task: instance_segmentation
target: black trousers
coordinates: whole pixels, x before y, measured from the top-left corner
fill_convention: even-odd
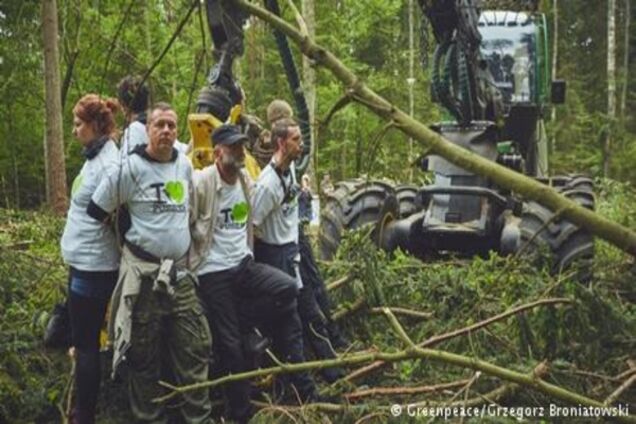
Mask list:
[[[301,226],[299,229],[299,250],[301,258],[300,267],[300,272],[303,283],[311,288],[314,294],[315,300],[319,307],[321,312],[330,323],[333,306],[327,292],[326,286],[315,261],[310,243]]]
[[[301,324],[296,310],[297,306],[296,300],[298,291],[294,280],[283,272],[267,265],[255,262],[249,255],[236,267],[223,271],[199,275],[199,292],[207,310],[207,315],[213,338],[213,349],[219,360],[222,374],[243,372],[248,368],[243,350],[241,335],[247,333],[251,327],[257,326],[263,329],[272,337],[274,352],[282,360],[288,362],[304,362]],[[226,390],[228,401],[228,416],[232,419],[243,421],[251,415],[251,408],[249,402],[249,384],[246,380],[229,384]],[[295,373],[289,379],[302,398],[308,398],[315,395],[315,385],[307,373]]]
[[[330,340],[334,347],[344,348],[350,344],[342,333],[337,323],[332,318],[333,304],[328,294],[326,286],[315,261],[311,245],[306,235],[305,235],[303,226],[299,226],[299,249],[301,257],[300,267],[299,267],[302,280],[305,285],[311,287],[316,301],[322,314],[327,321],[326,325]]]
[[[335,358],[335,353],[331,345],[327,328],[327,320],[318,303],[316,293],[312,285],[315,281],[305,281],[305,276],[301,273],[303,284],[298,296],[298,312],[302,325],[303,333],[307,342],[307,347],[311,348],[315,357],[322,359],[330,359]],[[290,243],[283,245],[273,245],[257,241],[254,248],[256,260],[278,268],[295,278],[297,270],[293,259],[299,252],[299,245],[295,243]],[[338,368],[327,368],[320,371],[322,375],[329,383],[335,381],[343,375],[343,371]]]

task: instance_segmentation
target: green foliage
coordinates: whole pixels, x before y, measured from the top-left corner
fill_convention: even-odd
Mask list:
[[[543,297],[574,297],[574,305],[538,308],[463,337],[450,340],[439,347],[527,371],[540,359],[551,358],[554,364],[549,379],[600,399],[612,389],[606,382],[589,380],[573,372],[575,368],[613,376],[624,368],[623,360],[635,349],[634,260],[601,240],[596,243],[595,279],[585,288],[564,275],[554,278],[518,258],[487,257],[469,261],[453,258],[437,263],[423,263],[399,252],[391,258],[370,246],[364,233],[348,236],[337,260],[324,269],[330,279],[351,273],[355,281],[333,295],[341,306],[364,297],[370,306],[397,306],[432,312],[433,318],[423,321],[400,317],[414,341],[474,323],[515,306]],[[43,351],[38,340],[53,304],[63,298],[66,274],[59,258],[58,242],[63,222],[45,214],[0,209],[0,421],[28,422],[55,415],[69,374],[66,356]],[[191,3],[185,0],[113,1],[58,0],[60,35],[60,67],[63,80],[64,116],[68,177],[71,182],[81,166],[80,146],[70,136],[73,104],[88,91],[114,97],[116,82],[126,74],[144,74],[165,46]],[[622,82],[630,89],[622,119],[609,123],[606,116],[606,20],[606,3],[575,1],[560,9],[559,77],[568,80],[567,104],[557,110],[557,121],[548,128],[555,137],[553,168],[555,173],[584,172],[597,176],[601,173],[601,140],[607,130],[613,133],[612,171],[617,180],[636,182],[636,121],[632,115],[634,72]],[[44,202],[44,94],[39,1],[27,0],[0,3],[0,205],[15,208],[36,208]],[[368,85],[403,109],[408,111],[408,17],[405,0],[337,1],[316,1],[316,39],[350,66]],[[349,105],[334,116],[329,126],[318,133],[317,177],[328,172],[336,180],[364,174],[404,181],[409,178],[407,138],[395,130],[380,137],[386,124],[359,105]],[[204,15],[196,10],[168,53],[149,78],[153,101],[169,100],[181,115],[181,139],[186,141],[185,118],[211,65],[210,40]],[[252,19],[246,33],[246,52],[234,68],[247,94],[249,111],[264,118],[266,106],[274,97],[292,99],[269,27]],[[410,360],[366,379],[367,384],[402,385],[469,377],[467,371]],[[635,198],[632,184],[605,180],[600,183],[599,213],[632,229],[636,220]],[[361,311],[345,321],[345,327],[361,348],[397,349],[401,342],[390,332],[384,319]],[[428,69],[415,69],[415,117],[426,123],[440,119],[438,108],[430,102]],[[326,71],[317,72],[317,120],[322,120],[345,91]],[[483,393],[500,383],[482,377],[472,389]],[[416,45],[425,44],[417,14]],[[541,401],[540,397],[519,394],[515,400]],[[294,21],[290,9],[281,1],[285,18]],[[618,52],[623,52],[621,27],[619,23]]]
[[[625,2],[617,2],[616,21],[617,25],[616,42],[618,116],[614,122],[608,118],[607,81],[607,2],[588,2],[576,1],[559,4],[559,52],[557,78],[566,80],[568,85],[566,104],[557,108],[557,120],[550,125],[550,131],[554,136],[554,154],[551,161],[553,173],[584,172],[590,176],[602,176],[602,143],[609,130],[612,136],[611,155],[611,176],[622,181],[636,182],[632,164],[636,160],[634,144],[635,124],[634,116],[628,112],[633,109],[636,97],[627,95],[624,110],[621,105],[621,92],[627,83],[627,93],[633,92],[634,77],[633,64],[629,64],[629,71],[620,65],[626,53],[630,58],[633,63],[633,48],[636,32],[633,23],[630,28],[631,50],[626,52],[625,40]],[[552,20],[551,2],[547,2],[543,8]],[[635,15],[632,7],[632,22]]]
[[[54,304],[66,301],[67,270],[61,259],[59,243],[64,221],[49,214],[0,209],[0,303],[0,404],[0,423],[11,422],[60,422],[61,414],[66,408],[66,400],[71,362],[66,352],[46,350],[42,345],[43,333]],[[102,380],[107,382],[100,397],[104,403],[102,418],[116,422],[130,422],[126,410],[125,392],[119,383],[113,383],[109,377],[110,358],[104,357]],[[121,405],[111,409],[108,404]]]
[[[420,340],[471,324],[522,304],[546,297],[569,297],[577,300],[574,306],[538,308],[525,314],[526,322],[516,322],[512,319],[493,325],[495,335],[475,334],[468,339],[462,338],[449,342],[447,347],[456,352],[472,353],[481,358],[496,357],[499,364],[508,364],[527,354],[536,359],[546,358],[559,358],[578,361],[581,366],[595,368],[606,355],[614,355],[615,339],[630,340],[629,334],[636,329],[636,310],[631,306],[613,301],[612,294],[616,283],[584,287],[567,276],[550,277],[546,269],[539,269],[520,258],[502,258],[494,254],[488,258],[476,258],[472,260],[450,259],[445,262],[425,263],[399,252],[392,258],[387,258],[371,246],[365,233],[348,235],[336,261],[339,266],[329,268],[329,275],[347,273],[355,277],[355,282],[348,287],[343,296],[364,297],[374,306],[379,306],[375,293],[380,292],[390,303],[383,304],[433,312],[433,319],[408,327],[414,340]],[[396,345],[395,335],[377,331],[372,323],[366,331],[379,346]],[[506,340],[510,346],[531,344],[529,352],[501,351],[501,340]],[[365,321],[356,321],[355,325],[366,325]],[[608,263],[603,263],[602,268],[607,269]],[[630,280],[625,275],[623,283]]]
[[[398,250],[391,258],[373,247],[368,236],[368,228],[346,234],[335,260],[324,269],[329,281],[349,274],[353,281],[333,294],[342,304],[363,297],[370,306],[398,307],[432,313],[432,318],[422,320],[397,315],[411,338],[417,342],[467,326],[538,299],[562,297],[573,299],[573,304],[537,307],[463,336],[454,338],[433,347],[490,361],[498,365],[527,372],[541,360],[548,359],[552,365],[547,380],[572,390],[602,399],[615,389],[612,384],[585,377],[585,372],[611,376],[626,370],[625,360],[636,347],[633,337],[636,326],[636,312],[633,282],[636,272],[632,258],[602,242],[598,242],[593,281],[586,287],[573,279],[573,272],[551,277],[549,270],[528,262],[526,257],[500,257],[494,254],[486,258],[463,259],[450,257],[440,262],[424,263]],[[471,377],[469,372],[437,364],[407,361],[371,375],[355,383],[365,385],[396,386],[415,386]],[[362,311],[341,321],[351,334],[382,351],[389,351],[404,347],[399,338],[393,333],[383,317]],[[598,207],[601,214],[629,225],[636,217],[634,190],[628,185],[612,181],[598,181],[601,189]],[[519,393],[505,399],[505,405],[541,405],[548,401],[542,396]],[[491,379],[482,377],[470,389],[483,394],[499,385]],[[399,398],[376,399],[378,405],[392,403]],[[399,397],[402,402],[422,401],[421,397]],[[431,400],[441,400],[445,397],[432,395]],[[634,401],[628,394],[623,400]],[[385,303],[378,302],[378,292]]]
[[[81,0],[58,0],[60,39],[60,69],[63,82],[64,118],[68,177],[71,182],[81,166],[80,146],[70,136],[73,104],[88,91],[113,97],[117,81],[126,74],[143,74],[152,65],[166,45],[192,2],[185,0],[170,2],[152,0],[144,3],[119,0],[100,2]],[[567,104],[557,110],[558,119],[548,129],[556,137],[552,161],[554,173],[584,172],[596,176],[601,172],[601,140],[606,131],[611,130],[613,137],[612,173],[616,179],[635,182],[636,174],[632,165],[636,157],[634,118],[629,113],[635,99],[629,94],[622,119],[609,124],[606,117],[605,26],[606,4],[576,1],[560,10],[559,61],[558,77],[568,80]],[[0,4],[0,49],[2,82],[0,89],[0,206],[36,208],[44,202],[44,103],[39,1],[21,1]],[[409,88],[408,12],[406,0],[370,1],[339,0],[316,2],[316,39],[350,66],[371,87],[404,110],[408,110]],[[337,180],[364,174],[404,181],[414,177],[407,162],[419,153],[417,144],[409,159],[409,140],[395,129],[381,137],[385,123],[362,107],[351,104],[335,115],[328,128],[319,128],[316,161],[318,179],[328,172]],[[211,42],[204,11],[198,9],[191,17],[169,51],[149,78],[153,101],[166,100],[174,104],[181,117],[180,140],[189,139],[184,116],[194,109],[194,101],[213,62],[210,52]],[[236,63],[235,71],[247,94],[249,111],[263,117],[268,103],[275,97],[292,99],[270,28],[252,18],[245,34],[245,55]],[[429,71],[417,65],[414,76],[415,117],[428,124],[439,120],[441,115],[429,96]],[[317,79],[317,124],[321,121],[345,91],[327,72],[318,70]],[[432,34],[422,26],[420,12],[416,9],[415,42],[417,59],[429,56],[434,45]],[[293,22],[294,17],[286,2],[281,2],[284,17]],[[618,51],[622,52],[623,26],[618,24]],[[624,81],[632,87],[635,73],[631,72],[628,79],[619,81],[619,92]],[[550,4],[543,2],[542,9],[551,16]],[[622,2],[618,11],[619,23],[624,16]],[[297,64],[301,64],[300,55],[294,48]],[[486,7],[499,4],[491,1]]]
[[[184,0],[169,2],[158,0],[143,3],[120,0],[101,2],[58,0],[60,31],[60,72],[63,80],[64,122],[68,180],[72,181],[81,166],[80,146],[71,137],[72,106],[82,95],[91,92],[114,97],[116,83],[126,74],[142,74],[152,65],[168,42],[191,2]],[[45,199],[43,149],[44,115],[41,35],[33,24],[40,20],[38,2],[21,2],[23,6],[0,7],[5,16],[0,25],[12,28],[10,32],[1,31],[4,82],[0,87],[0,113],[3,123],[0,127],[0,206],[35,208]],[[316,3],[316,31],[318,40],[338,55],[376,90],[401,107],[408,111],[408,32],[406,4],[400,0],[363,2],[347,1]],[[408,154],[408,142],[405,136],[394,130],[373,145],[385,123],[361,107],[353,105],[339,113],[327,130],[319,134],[319,147],[317,156],[318,174],[331,173],[334,180],[364,173],[377,176],[386,175],[403,181],[411,174],[405,164]],[[195,11],[169,51],[149,78],[153,101],[166,100],[173,104],[181,117],[179,138],[188,141],[185,115],[194,109],[194,102],[212,64],[209,35],[205,15]],[[263,117],[268,103],[274,98],[292,99],[270,28],[255,20],[251,20],[246,33],[246,52],[234,69],[247,94],[249,111]],[[317,120],[323,118],[344,91],[326,72],[319,72],[317,78]],[[415,115],[425,121],[433,121],[438,114],[428,98],[428,72],[417,67],[414,91],[416,100]],[[285,2],[280,2],[286,17],[294,19]],[[300,69],[301,55],[295,50],[296,61]]]
[[[597,243],[595,277],[589,286],[583,286],[566,274],[554,276],[519,257],[451,258],[431,263],[423,262],[399,251],[390,256],[371,245],[366,228],[347,234],[335,260],[323,266],[323,275],[329,281],[349,274],[353,281],[329,294],[339,309],[364,298],[367,306],[340,321],[355,350],[374,348],[383,351],[394,351],[404,348],[403,342],[394,334],[383,316],[369,313],[368,306],[390,306],[432,313],[425,320],[397,315],[410,337],[417,342],[473,324],[520,305],[544,298],[563,297],[573,299],[573,304],[538,307],[462,336],[450,339],[434,347],[482,359],[526,373],[542,360],[547,358],[552,364],[547,380],[601,400],[617,387],[611,380],[590,379],[584,371],[613,377],[626,369],[625,360],[635,350],[636,314],[633,280],[636,276],[632,258],[603,243]],[[0,422],[55,421],[63,408],[70,363],[65,353],[45,351],[41,346],[42,333],[53,305],[65,297],[66,271],[60,260],[59,242],[63,221],[47,214],[0,209],[0,312]],[[473,374],[463,369],[420,360],[412,360],[394,364],[355,382],[356,386],[338,386],[344,393],[367,386],[396,387],[426,385],[470,378]],[[636,218],[635,193],[629,185],[612,181],[600,181],[599,213],[631,226]],[[414,396],[365,398],[366,409],[325,415],[304,411],[305,423],[331,418],[332,422],[355,422],[364,411],[371,412],[397,401],[448,401],[449,395],[442,392]],[[129,422],[125,387],[106,378],[109,361],[105,357],[100,419],[104,422],[120,423]],[[521,391],[498,402],[526,406],[548,403],[548,399],[530,392]],[[483,375],[471,387],[470,398],[498,387],[503,383]],[[276,409],[266,409],[259,416],[259,422],[276,422]],[[634,402],[633,394],[625,393],[620,402]]]
[[[0,323],[0,422],[13,422],[36,418],[47,411],[60,400],[65,384],[63,376],[66,362],[62,356],[51,356],[41,348],[42,330],[47,321],[47,314],[52,308],[52,304],[62,299],[66,273],[59,256],[58,240],[62,222],[48,215],[12,211],[0,209],[0,281],[0,315],[2,319]]]

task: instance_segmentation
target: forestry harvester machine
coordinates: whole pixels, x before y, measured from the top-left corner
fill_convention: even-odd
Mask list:
[[[505,7],[516,3],[515,11],[482,10],[475,0],[417,0],[424,16],[422,23],[429,22],[437,44],[431,65],[431,89],[433,100],[444,108],[451,119],[431,126],[434,130],[451,142],[481,156],[550,185],[565,196],[590,209],[594,208],[593,184],[589,178],[578,176],[547,177],[547,141],[544,120],[549,111],[549,103],[563,103],[565,96],[565,81],[551,81],[546,17],[538,11],[534,1],[507,1]],[[339,182],[327,196],[320,228],[320,248],[323,259],[333,258],[345,230],[374,225],[372,234],[378,246],[389,251],[400,248],[421,258],[434,258],[443,254],[455,254],[464,256],[483,255],[493,250],[505,255],[517,252],[522,248],[528,252],[543,253],[540,257],[548,258],[552,271],[556,273],[575,264],[580,264],[578,279],[587,279],[594,250],[592,235],[534,201],[524,201],[514,194],[496,186],[486,178],[463,169],[439,156],[432,155],[417,161],[421,167],[432,174],[433,183],[423,187],[360,179]]]

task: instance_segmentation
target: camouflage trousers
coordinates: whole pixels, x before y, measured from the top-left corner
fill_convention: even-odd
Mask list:
[[[166,389],[157,384],[161,380],[168,381],[178,386],[191,384],[208,380],[208,358],[211,342],[210,331],[200,302],[196,294],[194,279],[188,276],[178,281],[172,294],[161,291],[153,290],[153,279],[144,279],[133,311],[132,322],[131,347],[127,354],[130,400],[132,412],[138,422],[159,423],[167,423],[169,419],[166,412],[165,404],[153,403],[154,399],[166,393]],[[180,416],[177,422],[188,423],[211,423],[210,413],[211,405],[207,388],[182,394],[178,402],[177,412]]]

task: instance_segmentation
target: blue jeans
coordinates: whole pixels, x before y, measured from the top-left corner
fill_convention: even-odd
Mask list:
[[[75,350],[76,373],[75,371],[76,397],[75,413],[79,423],[94,422],[95,412],[99,390],[101,374],[99,356],[99,336],[109,300],[117,280],[117,271],[109,272],[95,272],[83,271],[71,268],[69,296],[69,311],[72,335],[72,344]]]

